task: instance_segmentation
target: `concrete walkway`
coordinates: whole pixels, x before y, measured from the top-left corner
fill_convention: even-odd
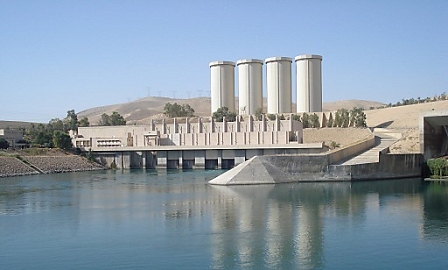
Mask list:
[[[379,162],[379,152],[390,146],[399,139],[386,133],[375,133],[376,142],[374,147],[350,159],[340,163],[334,165],[351,165],[369,163],[374,163]]]

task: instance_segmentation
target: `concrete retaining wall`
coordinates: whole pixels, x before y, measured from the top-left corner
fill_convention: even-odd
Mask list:
[[[332,152],[328,154],[329,161],[329,165],[346,159],[353,156],[357,155],[374,146],[375,144],[375,138],[372,133],[372,137],[362,141],[353,144],[343,148],[339,150],[333,151]]]
[[[217,177],[208,183],[218,185],[236,185],[267,184],[291,182],[344,181],[374,180],[413,177],[421,177],[421,166],[423,162],[423,156],[420,154],[384,154],[380,156],[380,162],[354,165],[329,165],[329,155],[302,156],[256,156],[233,169]]]

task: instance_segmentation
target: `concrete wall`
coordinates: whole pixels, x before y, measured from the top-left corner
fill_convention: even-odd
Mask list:
[[[362,141],[353,144],[338,150],[332,151],[332,152],[328,154],[329,162],[331,164],[344,160],[350,157],[354,156],[363,152],[367,149],[373,147],[375,144],[375,138],[373,134],[372,133],[372,137]]]
[[[99,163],[109,167],[114,163],[118,169],[141,168],[151,169],[156,168],[169,168],[173,169],[182,168],[202,168],[206,167],[207,162],[216,161],[216,168],[229,168],[227,167],[222,167],[222,160],[226,160],[227,164],[231,164],[231,167],[240,164],[256,155],[292,155],[317,154],[325,151],[321,144],[317,146],[298,148],[264,148],[242,149],[234,148],[212,149],[192,149],[178,150],[174,149],[168,150],[156,150],[123,151],[91,152]]]
[[[329,155],[321,154],[323,155],[293,156],[286,155],[282,156],[256,156],[235,168],[213,179],[209,184],[224,185],[276,184],[274,183],[299,182],[334,181],[349,181],[372,180],[414,177],[422,177],[422,170],[423,156],[420,154],[402,154],[398,155],[386,154],[381,154],[379,163],[373,163],[353,165],[331,165],[329,162]]]
[[[202,119],[198,119],[199,123],[193,124],[189,124],[190,119],[185,119],[183,123],[179,123],[178,119],[173,119],[173,123],[168,124],[164,120],[160,123],[153,122],[149,125],[139,126],[106,126],[82,127],[78,128],[78,133],[72,141],[75,146],[85,150],[99,151],[105,148],[140,147],[147,147],[151,149],[155,149],[159,146],[197,146],[230,145],[243,145],[264,144],[263,137],[272,138],[276,138],[266,140],[267,144],[289,144],[290,142],[299,143],[303,142],[303,126],[301,122],[291,120],[254,121],[251,115],[242,122],[214,122],[213,120],[207,123],[202,123]],[[266,132],[273,133],[268,135]]]

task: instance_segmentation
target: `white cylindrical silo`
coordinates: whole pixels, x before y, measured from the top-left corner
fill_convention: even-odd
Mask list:
[[[322,56],[318,55],[300,55],[295,57],[296,67],[296,79],[297,101],[297,112],[322,112],[322,75],[321,68]]]
[[[255,114],[256,110],[263,107],[262,74],[262,70],[263,60],[253,59],[245,59],[237,61],[238,71],[238,85],[239,107],[238,105],[240,115],[251,115]]]
[[[287,57],[272,57],[265,60],[266,64],[267,90],[267,113],[274,114],[287,113],[291,113],[292,99],[291,74],[291,67],[292,59]]]
[[[215,61],[209,63],[211,75],[211,112],[212,114],[222,107],[227,107],[230,112],[235,112],[235,76],[234,72],[235,67],[235,63],[230,61]]]

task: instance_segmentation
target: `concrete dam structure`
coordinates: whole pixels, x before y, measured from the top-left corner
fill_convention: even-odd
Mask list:
[[[158,122],[152,121],[150,125],[78,127],[78,133],[73,135],[72,143],[83,152],[91,151],[92,155],[103,165],[121,168],[164,168],[175,169],[184,168],[188,169],[197,168],[231,168],[256,155],[301,154],[319,153],[326,150],[321,143],[303,144],[303,123],[290,119],[281,121],[278,116],[273,120],[268,120],[263,116],[261,120],[254,120],[251,115],[244,118],[240,117],[234,122],[215,122],[213,118],[208,119],[198,118],[187,118],[181,119],[175,118],[169,123],[164,119]]]
[[[423,154],[389,154],[389,145],[397,140],[388,135],[382,134],[379,136],[373,137],[357,143],[348,147],[327,153],[300,155],[277,155],[257,156],[250,159],[217,177],[209,182],[209,184],[216,185],[249,185],[272,184],[298,182],[323,182],[356,181],[402,178],[421,177],[422,174]],[[371,151],[371,156],[366,159],[362,156]],[[386,140],[385,144],[380,141]]]

